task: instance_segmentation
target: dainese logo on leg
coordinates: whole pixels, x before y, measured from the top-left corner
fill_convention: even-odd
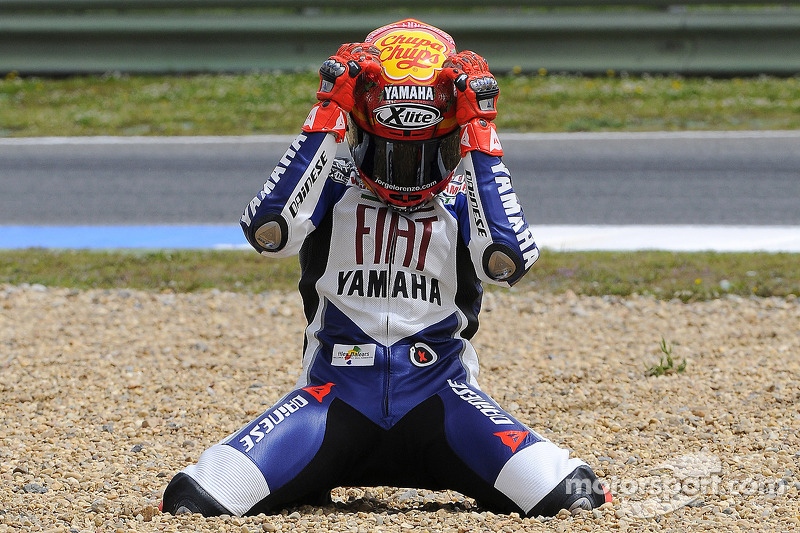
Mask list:
[[[512,454],[516,452],[518,447],[525,439],[525,437],[530,433],[527,431],[515,431],[511,430],[507,431],[494,433],[495,436],[499,437],[504,445],[508,446],[511,450]]]
[[[301,388],[305,391],[312,395],[317,401],[321,403],[324,397],[331,392],[331,387],[334,386],[334,383],[329,383],[319,386],[312,386]]]

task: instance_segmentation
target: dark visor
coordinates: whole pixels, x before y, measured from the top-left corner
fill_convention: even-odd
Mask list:
[[[407,193],[425,190],[445,179],[454,171],[460,161],[459,130],[457,129],[443,137],[421,141],[394,140],[376,136],[361,130],[357,144],[351,146],[351,153],[356,164],[363,173],[379,185],[387,189]]]

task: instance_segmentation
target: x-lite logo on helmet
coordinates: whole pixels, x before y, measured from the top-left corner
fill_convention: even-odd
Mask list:
[[[432,106],[422,104],[410,103],[404,103],[400,104],[391,104],[378,107],[374,111],[374,115],[377,122],[388,127],[405,130],[414,130],[427,128],[440,122],[443,118],[439,110]]]

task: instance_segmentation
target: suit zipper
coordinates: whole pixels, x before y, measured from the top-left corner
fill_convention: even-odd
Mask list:
[[[386,336],[385,340],[388,344],[390,337],[390,322],[392,302],[390,293],[392,284],[392,269],[395,255],[396,239],[396,224],[391,223],[395,214],[390,215],[388,242],[389,249],[387,271],[387,286],[386,301],[387,305],[386,326]],[[390,411],[390,380],[392,349],[387,343],[386,348],[386,365],[385,388],[386,391],[384,401],[384,418],[388,418]]]

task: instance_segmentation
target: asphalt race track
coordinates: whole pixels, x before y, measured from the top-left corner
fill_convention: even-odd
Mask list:
[[[550,245],[567,249],[637,249],[659,245],[669,249],[800,250],[800,131],[739,132],[520,134],[501,135],[514,184],[530,224],[549,227]],[[236,224],[244,206],[257,191],[294,136],[250,136],[246,137],[117,137],[0,139],[0,248],[25,246],[102,247],[175,247],[238,246],[244,243]]]
[[[530,224],[667,224],[800,225],[800,132],[691,133],[591,134],[512,134],[501,137],[506,154],[504,158]],[[260,137],[98,138],[0,139],[0,225],[224,224],[236,222],[244,206],[261,187],[266,176],[286,149],[292,136]]]

